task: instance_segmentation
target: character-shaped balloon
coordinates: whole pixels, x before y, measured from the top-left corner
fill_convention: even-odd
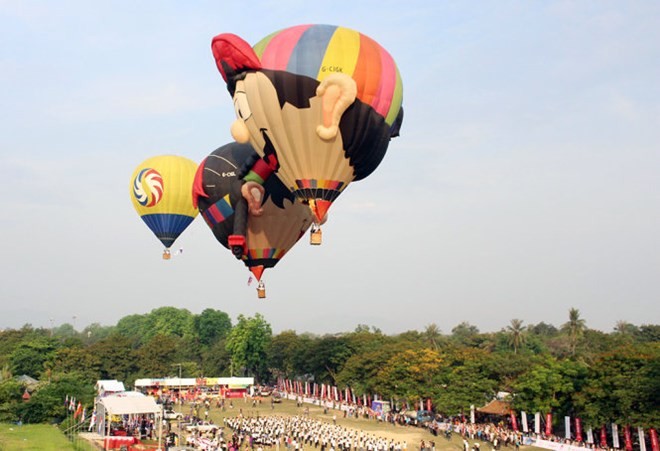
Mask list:
[[[267,177],[258,184],[254,182],[254,163],[262,161],[249,144],[230,143],[214,151],[200,164],[195,179],[193,191],[194,201],[206,222],[219,242],[231,251],[236,257],[241,259],[260,283],[264,269],[274,267],[293,246],[311,225],[313,221],[309,208],[297,200],[275,176]],[[248,205],[254,201],[260,202],[257,207]]]
[[[295,196],[310,206],[319,224],[322,220],[331,204],[351,181],[363,179],[373,172],[382,160],[392,137],[397,136],[403,118],[402,101],[402,83],[396,64],[388,52],[372,39],[356,31],[341,27],[326,25],[301,25],[273,33],[252,47],[234,34],[221,34],[212,39],[212,49],[217,65],[233,98],[237,117],[231,128],[232,136],[239,142],[250,142],[269,167]]]
[[[165,247],[162,259],[169,259],[171,254],[169,249],[178,237],[196,217],[198,213],[192,202],[192,185],[197,166],[195,162],[185,157],[172,155],[165,155],[150,158],[141,163],[133,172],[129,189],[133,206],[149,228],[162,243]]]

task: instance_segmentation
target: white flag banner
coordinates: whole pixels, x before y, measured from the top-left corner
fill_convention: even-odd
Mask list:
[[[569,440],[571,439],[571,425],[570,416],[565,416],[565,438]]]
[[[592,428],[588,428],[586,432],[587,438],[587,443],[592,444],[594,443],[593,432]]]
[[[475,407],[476,406],[472,405],[470,407],[470,418],[471,424],[475,424]]]
[[[525,411],[521,411],[521,419],[523,432],[527,433],[529,432],[528,427],[527,415]]]
[[[535,434],[540,434],[541,423],[540,418],[540,412],[536,412],[538,413],[535,413],[535,421],[534,430]]]
[[[646,447],[645,440],[644,431],[642,427],[638,427],[638,433],[639,439],[640,451],[646,451]]]
[[[612,434],[612,438],[613,448],[617,449],[620,447],[618,431],[618,426],[614,423],[612,423],[611,426]]]

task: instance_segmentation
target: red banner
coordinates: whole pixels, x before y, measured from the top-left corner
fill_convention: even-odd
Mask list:
[[[583,441],[581,419],[576,417],[575,420],[576,439],[579,443]]]
[[[624,429],[624,434],[625,450],[628,451],[633,451],[633,447],[631,434],[630,427],[629,425],[626,425]]]
[[[515,414],[512,410],[510,413],[510,416],[512,428],[515,432],[518,432],[518,428],[517,419]]]
[[[546,422],[545,431],[545,435],[548,436],[552,435],[552,415],[551,413],[547,413],[546,416]]]
[[[606,449],[608,448],[607,439],[607,434],[606,427],[604,424],[601,428],[600,433],[600,447]]]
[[[651,442],[652,447],[652,451],[660,451],[660,447],[656,430],[652,427],[649,431]]]

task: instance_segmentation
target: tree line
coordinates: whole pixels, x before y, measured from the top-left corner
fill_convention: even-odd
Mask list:
[[[352,331],[321,335],[286,330],[274,335],[270,325],[260,313],[251,318],[239,315],[235,323],[222,311],[207,308],[198,315],[177,307],[160,307],[148,313],[125,316],[114,326],[90,325],[78,332],[70,323],[48,329],[29,326],[0,331],[0,421],[60,421],[68,415],[63,400],[70,395],[91,407],[97,379],[118,379],[130,387],[137,378],[177,376],[187,377],[254,376],[260,384],[273,384],[279,378],[329,384],[341,389],[347,386],[357,395],[367,394],[410,404],[419,399],[430,399],[435,412],[450,416],[468,413],[471,405],[483,406],[499,392],[509,392],[512,409],[518,411],[552,413],[557,420],[565,415],[582,418],[583,423],[594,427],[613,422],[644,427],[660,426],[660,325],[646,324],[638,326],[622,321],[609,333],[589,328],[577,309],[570,309],[566,322],[558,327],[544,322],[526,325],[522,320],[512,319],[508,326],[496,332],[481,332],[476,326],[464,321],[445,334],[433,322],[420,331],[413,330],[388,336],[376,327],[360,324]],[[29,375],[40,382],[30,387],[15,376]]]

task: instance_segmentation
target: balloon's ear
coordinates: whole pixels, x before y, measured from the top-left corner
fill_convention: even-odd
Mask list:
[[[257,70],[262,68],[259,58],[248,43],[238,36],[233,34],[226,33],[215,36],[212,40],[212,50],[216,63],[218,69],[222,75],[225,82],[229,82],[232,76],[245,70],[250,69]]]
[[[337,135],[339,123],[344,112],[355,100],[357,95],[357,89],[356,82],[349,75],[338,73],[330,75],[324,79],[317,88],[316,94],[322,97],[322,124],[317,127],[316,132],[323,140],[331,140]]]

